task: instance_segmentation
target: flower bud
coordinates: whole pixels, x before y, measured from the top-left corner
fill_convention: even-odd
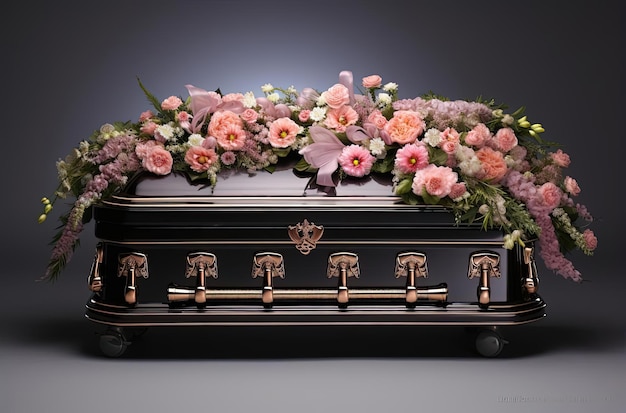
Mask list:
[[[50,200],[46,197],[43,197],[41,200],[41,202],[45,205],[50,204]]]
[[[532,124],[531,127],[532,130],[538,133],[546,132],[545,131],[541,124]]]
[[[50,203],[47,203],[44,208],[44,213],[47,214],[51,211],[53,207],[52,206]]]
[[[44,222],[46,220],[47,216],[46,214],[41,214],[38,219],[38,223],[40,224]]]

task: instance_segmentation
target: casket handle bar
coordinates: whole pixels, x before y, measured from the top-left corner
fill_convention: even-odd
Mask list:
[[[405,277],[407,278],[406,285],[406,296],[405,300],[408,307],[414,307],[416,302],[418,301],[418,293],[416,283],[416,278],[420,277],[427,278],[428,273],[425,254],[417,252],[407,252],[403,253],[399,253],[396,258],[395,275],[396,278]]]
[[[206,277],[218,278],[217,258],[214,254],[206,252],[195,252],[187,255],[185,278],[197,277],[194,298],[194,300],[198,307],[203,307],[206,303]]]
[[[103,262],[103,243],[97,243],[96,250],[93,262],[90,271],[88,278],[88,287],[90,291],[95,292],[100,292],[103,286],[102,279],[100,275],[100,267]]]
[[[267,308],[271,307],[274,300],[273,295],[273,284],[272,279],[277,276],[284,279],[285,275],[284,263],[282,255],[274,252],[262,252],[256,254],[253,259],[252,278],[263,277],[263,286],[261,298],[263,305]]]
[[[347,306],[349,299],[349,292],[347,284],[347,278],[352,277],[359,278],[360,272],[357,254],[349,252],[338,252],[330,255],[328,261],[327,274],[327,278],[338,277],[338,284],[337,301],[340,307],[344,307]]]
[[[539,284],[538,274],[533,256],[533,247],[525,247],[523,252],[523,256],[524,264],[526,264],[526,277],[522,281],[524,291],[529,295],[533,295],[537,293],[538,289],[538,282]]]
[[[136,278],[138,277],[148,278],[148,264],[146,255],[138,252],[132,252],[118,255],[118,277],[122,276],[126,277],[125,297],[125,302],[130,305],[134,305],[137,303]]]
[[[468,278],[480,277],[479,284],[477,291],[479,305],[482,307],[487,307],[490,302],[490,277],[500,277],[501,275],[499,267],[500,257],[498,254],[490,251],[478,251],[471,254],[470,259],[468,275]]]

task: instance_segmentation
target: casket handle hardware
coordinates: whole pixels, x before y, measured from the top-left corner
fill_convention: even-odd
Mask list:
[[[90,272],[88,279],[88,286],[90,291],[95,292],[100,292],[103,286],[102,279],[100,275],[100,267],[103,262],[103,247],[102,243],[98,243],[96,247],[96,251],[94,259],[91,267]]]
[[[118,277],[123,276],[127,278],[124,297],[126,303],[130,305],[134,305],[137,303],[136,278],[138,277],[148,278],[148,264],[146,255],[138,252],[128,253],[118,255]]]
[[[352,277],[359,278],[360,272],[357,254],[349,252],[337,252],[339,253],[334,253],[329,256],[327,271],[327,278],[338,277],[338,284],[337,301],[340,307],[346,307],[349,300],[349,292],[347,284],[347,278]]]
[[[477,290],[479,306],[485,307],[489,305],[490,301],[490,277],[500,277],[501,275],[499,267],[500,258],[498,254],[490,251],[480,251],[473,253],[470,257],[470,261],[469,265],[468,278],[480,277],[478,290]]]
[[[284,279],[285,275],[284,263],[282,255],[274,252],[264,252],[255,254],[253,261],[252,278],[263,277],[263,287],[261,297],[264,307],[269,308],[272,306],[273,300],[273,283],[272,279],[277,276]]]
[[[322,236],[324,231],[324,227],[310,222],[306,218],[303,221],[296,224],[288,226],[288,234],[290,238],[295,244],[296,249],[300,251],[303,255],[307,255],[316,248],[316,244]]]
[[[418,300],[418,293],[416,283],[416,278],[420,277],[427,278],[428,273],[425,254],[417,252],[407,252],[405,253],[399,253],[396,258],[395,274],[396,278],[403,277],[407,277],[406,288],[406,296],[405,300],[408,307],[413,307]]]
[[[203,307],[206,303],[206,277],[218,278],[217,258],[214,254],[206,252],[195,252],[187,255],[187,263],[185,275],[186,278],[195,277],[197,278],[194,296],[194,300],[199,307]]]
[[[528,295],[536,294],[538,289],[538,275],[535,263],[533,256],[533,247],[525,247],[523,253],[523,258],[524,262],[527,266],[527,270],[526,277],[523,281],[523,287],[525,291]]]

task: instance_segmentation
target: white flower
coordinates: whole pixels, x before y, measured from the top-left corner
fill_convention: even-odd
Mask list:
[[[293,85],[289,87],[286,92],[290,94],[297,94],[297,90]]]
[[[280,95],[278,93],[274,92],[267,95],[267,99],[271,102],[273,103],[277,103],[280,99]]]
[[[188,139],[188,143],[192,146],[201,146],[204,139],[200,134],[195,133],[191,135],[190,135]]]
[[[373,155],[377,157],[384,155],[386,151],[385,150],[385,145],[384,141],[380,138],[373,138],[375,139],[371,139],[369,145],[369,149],[372,154]]]
[[[108,134],[112,133],[115,129],[115,128],[112,124],[108,123],[104,123],[100,128],[100,133],[103,134]]]
[[[507,114],[505,114],[501,121],[504,126],[510,126],[514,123],[514,119],[511,115]]]
[[[318,97],[316,101],[316,105],[319,106],[324,106],[326,105],[325,94],[327,92],[322,92]]]
[[[386,93],[379,93],[378,96],[378,105],[380,106],[384,106],[388,105],[392,103],[392,99],[390,95]]]
[[[261,85],[261,90],[265,93],[269,93],[273,91],[274,89],[273,85],[269,83],[267,83],[262,86]]]
[[[383,90],[384,90],[391,93],[397,91],[398,87],[397,83],[389,82],[383,86]]]
[[[173,127],[169,124],[165,124],[163,125],[159,125],[156,129],[155,133],[156,133],[164,139],[166,140],[170,140],[174,138],[176,131],[174,127]]]
[[[311,110],[310,115],[310,119],[314,121],[315,122],[320,122],[324,120],[326,116],[326,109],[322,107],[316,107]]]
[[[430,128],[430,129],[426,131],[424,136],[423,141],[427,143],[432,147],[437,147],[439,144],[441,140],[441,133],[438,129],[434,128]]]
[[[257,102],[253,92],[250,91],[244,94],[243,103],[244,107],[248,108],[252,108],[256,106]]]

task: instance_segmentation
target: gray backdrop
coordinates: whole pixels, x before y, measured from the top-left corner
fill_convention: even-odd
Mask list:
[[[140,407],[161,411],[180,407],[180,395],[185,393],[187,402],[214,411],[272,410],[289,411],[369,411],[429,408],[433,410],[534,411],[617,411],[624,388],[624,344],[622,242],[621,166],[624,152],[623,126],[624,14],[615,2],[483,1],[246,1],[113,1],[101,2],[21,2],[5,13],[2,30],[2,103],[4,195],[1,202],[3,226],[0,353],[0,412],[38,412],[105,411],[113,406]],[[82,318],[88,293],[85,284],[95,243],[88,225],[80,250],[56,284],[36,282],[45,269],[56,222],[37,225],[41,196],[50,196],[56,185],[55,161],[104,122],[136,119],[149,105],[138,86],[137,77],[160,99],[173,94],[186,96],[185,84],[231,92],[252,90],[259,95],[261,84],[325,88],[335,83],[340,70],[353,70],[356,79],[374,73],[399,84],[401,97],[413,97],[429,91],[455,98],[489,97],[515,108],[525,105],[530,120],[544,124],[546,138],[560,142],[573,161],[569,171],[583,189],[579,199],[594,215],[599,247],[592,259],[577,253],[572,258],[588,282],[577,285],[541,268],[541,295],[549,303],[547,320],[510,333],[520,339],[503,360],[478,360],[456,346],[457,334],[446,329],[411,331],[357,329],[353,331],[315,330],[224,332],[218,336],[189,330],[156,332],[126,361],[101,360],[93,349],[91,325]]]

